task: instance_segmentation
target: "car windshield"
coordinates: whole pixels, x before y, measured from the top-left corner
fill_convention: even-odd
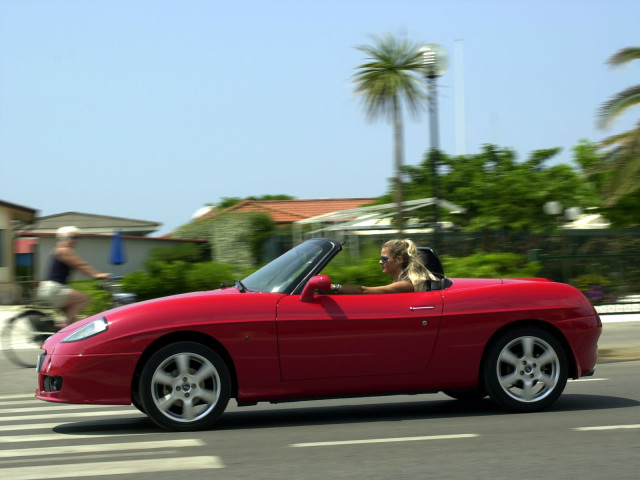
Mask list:
[[[242,283],[248,290],[255,291],[279,293],[291,293],[296,287],[333,248],[332,242],[320,241],[307,241],[282,255],[244,279]]]

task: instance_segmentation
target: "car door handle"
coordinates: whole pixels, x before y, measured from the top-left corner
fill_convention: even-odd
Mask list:
[[[415,310],[428,310],[435,309],[435,306],[412,306],[411,305],[410,310],[414,311]]]

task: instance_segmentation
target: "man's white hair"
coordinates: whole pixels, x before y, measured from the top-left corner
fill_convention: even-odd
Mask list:
[[[65,226],[58,228],[58,229],[56,233],[57,238],[60,239],[66,239],[70,238],[74,236],[78,233],[78,229],[74,226]]]

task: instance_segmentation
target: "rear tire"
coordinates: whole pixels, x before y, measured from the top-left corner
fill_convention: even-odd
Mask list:
[[[568,374],[568,366],[565,352],[559,341],[550,333],[538,327],[522,327],[505,333],[494,341],[489,348],[483,368],[486,391],[495,402],[506,409],[517,412],[529,412],[541,410],[554,403],[564,390]]]
[[[154,423],[165,429],[175,431],[194,431],[211,427],[224,411],[229,401],[231,390],[231,383],[229,371],[225,363],[217,353],[202,344],[191,342],[180,342],[163,347],[153,354],[143,367],[140,378],[138,391],[142,409]]]

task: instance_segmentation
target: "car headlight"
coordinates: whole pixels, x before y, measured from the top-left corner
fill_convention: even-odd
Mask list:
[[[83,326],[76,330],[72,333],[65,337],[61,342],[64,343],[70,343],[80,341],[91,337],[100,334],[108,329],[108,322],[106,317],[101,317]]]

